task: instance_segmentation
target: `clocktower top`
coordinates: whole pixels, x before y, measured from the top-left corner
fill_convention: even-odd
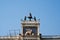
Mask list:
[[[40,24],[38,20],[37,22],[35,15],[33,18],[32,15],[33,14],[29,13],[29,16],[25,16],[23,21],[21,22],[22,26],[22,32],[23,36],[35,36],[39,35],[39,26]]]

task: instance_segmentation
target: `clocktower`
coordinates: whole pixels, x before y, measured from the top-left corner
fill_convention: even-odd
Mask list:
[[[23,21],[21,22],[22,26],[22,32],[23,40],[40,40],[39,29],[40,22],[37,20],[35,16],[33,18],[32,15],[33,14],[29,13],[29,16],[25,16]]]

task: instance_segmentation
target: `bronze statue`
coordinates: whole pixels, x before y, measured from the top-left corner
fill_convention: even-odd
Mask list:
[[[34,19],[36,22],[36,17],[34,15]]]
[[[24,20],[26,20],[26,16],[25,15]]]
[[[34,15],[34,18],[33,18],[31,12],[28,17],[26,17],[25,15],[24,20],[26,20],[26,18],[30,19],[28,20],[31,21],[31,19],[35,19],[33,20],[36,21],[36,17]]]

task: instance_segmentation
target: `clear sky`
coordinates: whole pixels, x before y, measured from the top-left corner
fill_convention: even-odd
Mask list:
[[[32,15],[37,17],[37,19],[40,19],[40,33],[42,33],[44,35],[60,35],[60,0],[0,0],[0,34],[1,36],[5,35],[9,35],[9,29],[10,31],[13,30],[20,29],[20,33],[21,31],[21,26],[20,22],[21,24],[21,19],[25,18],[24,17],[24,16],[28,16],[28,15],[31,11]]]

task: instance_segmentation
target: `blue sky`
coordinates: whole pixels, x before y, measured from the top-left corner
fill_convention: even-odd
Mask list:
[[[0,34],[1,36],[8,35],[9,35],[9,30],[13,30],[20,29],[20,33],[21,31],[21,26],[20,22],[21,24],[21,19],[25,18],[24,17],[24,16],[28,16],[28,15],[31,11],[32,15],[37,17],[37,19],[40,19],[40,33],[42,33],[44,35],[60,35],[60,0],[0,0]]]

